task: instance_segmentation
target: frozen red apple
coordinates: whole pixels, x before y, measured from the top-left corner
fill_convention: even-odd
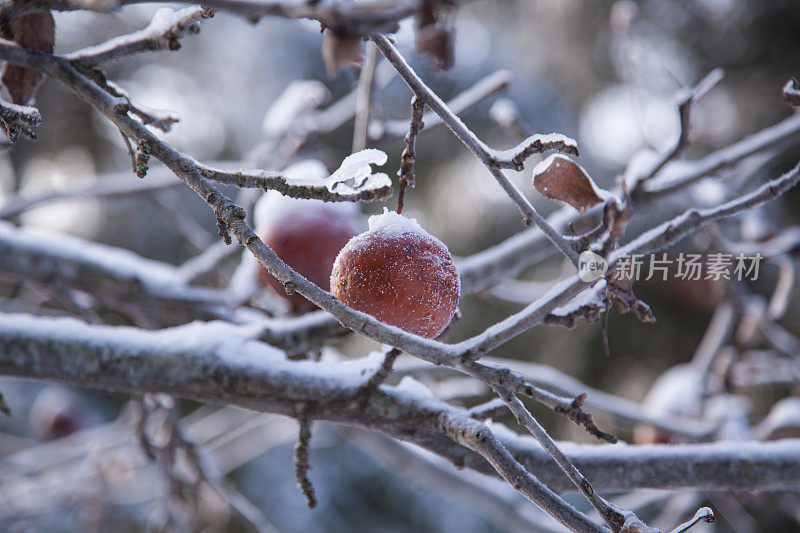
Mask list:
[[[336,259],[330,281],[331,292],[340,300],[352,308],[366,313],[385,323],[427,338],[435,338],[451,323],[459,301],[460,281],[458,272],[446,245],[422,229],[416,221],[393,212],[386,212],[382,215],[369,217],[369,230],[352,238],[341,251]]]
[[[41,440],[54,440],[68,436],[81,429],[82,409],[78,396],[72,391],[59,385],[48,385],[38,394],[31,407],[29,415],[29,421],[33,434]]]
[[[320,201],[283,198],[275,198],[274,201],[267,201],[262,208],[266,212],[260,217],[258,230],[262,239],[285,263],[312,282],[328,291],[332,267],[337,255],[342,248],[357,232],[355,224],[355,211],[352,205],[345,206],[326,204]],[[259,266],[258,279],[263,286],[269,287],[286,298],[294,312],[312,311],[316,306],[298,293],[287,294],[283,285],[264,268]]]

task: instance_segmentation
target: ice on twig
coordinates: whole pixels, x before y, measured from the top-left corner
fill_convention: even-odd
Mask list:
[[[576,156],[578,155],[577,142],[573,139],[561,134],[551,133],[553,134],[538,134],[532,135],[524,140],[515,147],[507,150],[494,150],[490,149],[489,153],[493,161],[501,168],[512,168],[520,171],[524,169],[524,163],[531,155],[552,150]]]
[[[320,209],[324,203],[325,209],[337,211],[348,216],[355,218],[359,208],[354,204],[348,203],[325,203],[321,200],[313,199],[302,199],[285,196],[276,191],[269,191],[257,201],[254,208],[255,230],[261,235],[276,222],[294,212],[303,212],[312,209]],[[321,182],[328,178],[328,171],[323,163],[315,159],[307,159],[296,163],[284,169],[282,173],[286,178],[287,182],[294,181],[306,181],[315,180]]]
[[[343,160],[339,168],[332,174],[324,179],[308,176],[285,176],[286,185],[293,186],[315,188],[326,188],[329,192],[341,195],[352,195],[367,190],[373,190],[391,186],[391,179],[384,173],[373,173],[372,165],[384,165],[387,161],[387,156],[383,151],[376,149],[366,149],[352,154]]]

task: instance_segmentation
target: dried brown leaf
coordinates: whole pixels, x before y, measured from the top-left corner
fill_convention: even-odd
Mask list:
[[[437,68],[441,70],[449,70],[453,65],[455,60],[454,53],[454,34],[452,29],[443,28],[433,24],[422,26],[418,26],[416,33],[416,48],[418,53],[430,55],[434,59],[434,63]]]
[[[583,168],[566,156],[555,153],[537,165],[533,172],[533,179],[535,188],[546,197],[567,203],[580,212],[584,212],[591,207],[603,201],[598,189]]]
[[[363,57],[361,49],[361,37],[355,35],[347,34],[333,30],[330,30],[325,33],[322,46],[322,54],[328,75],[332,77],[336,75],[346,66],[360,66],[363,62]]]
[[[54,49],[55,31],[55,25],[52,13],[45,11],[41,11],[24,15],[14,19],[11,23],[14,39],[20,46],[33,51],[52,53]],[[13,103],[21,105],[28,105],[45,76],[40,72],[9,63],[6,63],[3,69],[2,78],[3,84],[7,87]]]

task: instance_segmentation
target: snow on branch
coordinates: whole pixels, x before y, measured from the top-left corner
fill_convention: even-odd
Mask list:
[[[36,140],[36,134],[33,129],[41,123],[41,116],[39,112],[36,108],[27,106],[19,105],[7,102],[0,98],[0,122],[10,142],[13,143],[17,141],[21,138]]]
[[[6,222],[0,224],[0,278],[18,281],[38,281],[46,285],[52,283],[84,292],[104,305],[122,312],[148,313],[151,319],[166,325],[187,320],[221,318],[235,322],[246,320],[255,321],[259,328],[258,338],[294,353],[318,346],[331,336],[341,334],[342,328],[328,313],[320,312],[293,318],[272,319],[262,318],[252,309],[247,315],[228,309],[228,295],[222,290],[186,285],[181,269],[172,265],[141,257],[127,250],[91,242],[72,236],[16,227]]]
[[[678,138],[675,142],[673,147],[662,155],[659,160],[648,173],[640,178],[643,181],[647,181],[657,174],[668,162],[676,158],[689,142],[691,108],[722,80],[724,73],[723,69],[718,68],[711,71],[697,83],[694,87],[686,88],[680,91],[678,107],[680,128]]]
[[[420,0],[368,0],[356,3],[327,0],[312,2],[288,0],[208,0],[202,4],[207,7],[221,9],[254,21],[266,16],[272,16],[290,19],[310,19],[318,21],[325,26],[361,35],[367,35],[373,32],[393,31],[399,21],[408,17],[419,11],[424,3]],[[139,0],[11,0],[0,4],[0,18],[8,17],[13,18],[35,10],[43,9],[64,11],[79,10],[88,10],[102,12],[113,12],[126,5],[139,3]],[[165,0],[153,0],[154,3],[162,3],[175,4]],[[189,0],[182,0],[178,3],[191,4]]]
[[[391,179],[384,173],[374,173],[372,165],[384,165],[388,158],[383,151],[376,149],[366,149],[350,155],[343,160],[339,168],[330,176],[320,179],[315,177],[287,176],[279,172],[269,171],[250,171],[246,170],[230,171],[216,169],[197,163],[198,172],[202,177],[221,183],[234,185],[241,188],[262,188],[266,190],[275,190],[286,196],[308,199],[312,198],[327,201],[381,201],[392,195]]]
[[[179,38],[190,33],[197,33],[199,30],[198,21],[213,16],[213,11],[203,7],[193,6],[174,11],[168,8],[161,8],[156,12],[148,26],[140,31],[112,39],[102,44],[82,49],[65,56],[65,58],[86,67],[92,67],[104,62],[146,51],[168,50],[176,50],[180,48]]]
[[[520,171],[524,169],[525,161],[534,154],[542,153],[548,151],[554,151],[575,156],[579,155],[576,140],[561,134],[553,133],[549,134],[535,134],[530,136],[511,149],[502,150],[488,149],[490,161],[499,168],[508,168]]]
[[[38,379],[53,379],[71,384],[121,392],[164,392],[213,404],[232,404],[260,411],[294,416],[299,402],[310,406],[309,415],[316,420],[326,420],[370,428],[414,443],[465,466],[486,473],[496,473],[485,460],[455,444],[448,435],[457,432],[494,434],[508,451],[544,483],[558,491],[571,489],[572,484],[538,444],[495,423],[486,426],[475,421],[468,410],[450,405],[412,388],[394,388],[381,384],[364,411],[356,396],[366,374],[381,362],[375,358],[333,362],[289,361],[281,351],[252,339],[256,331],[251,327],[234,327],[223,322],[201,323],[152,332],[131,328],[87,325],[73,319],[38,318],[25,315],[4,315],[0,325],[0,373]],[[585,445],[558,443],[565,453],[598,490],[628,490],[634,488],[697,489],[702,490],[760,490],[800,488],[800,444],[796,439],[773,442],[736,442],[659,446]]]

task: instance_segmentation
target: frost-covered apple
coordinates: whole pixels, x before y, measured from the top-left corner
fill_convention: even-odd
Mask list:
[[[383,215],[369,217],[369,230],[351,239],[336,258],[330,282],[331,292],[340,300],[352,308],[366,313],[383,322],[424,337],[435,338],[451,323],[459,300],[460,282],[458,271],[446,246],[428,233],[414,220],[386,210]]]
[[[68,436],[80,429],[82,425],[82,411],[80,402],[76,394],[67,388],[57,385],[49,385],[38,394],[31,407],[29,415],[29,421],[33,434],[41,440],[54,440]]]
[[[276,193],[272,193],[258,206],[256,215],[258,232],[265,243],[288,265],[321,288],[328,290],[333,263],[342,247],[357,233],[356,220],[357,209],[352,205],[329,204],[314,200],[299,200],[282,197]],[[269,287],[287,298],[293,311],[300,312],[314,309],[315,305],[298,293],[287,294],[283,285],[264,268],[259,266],[258,279],[261,285]]]

